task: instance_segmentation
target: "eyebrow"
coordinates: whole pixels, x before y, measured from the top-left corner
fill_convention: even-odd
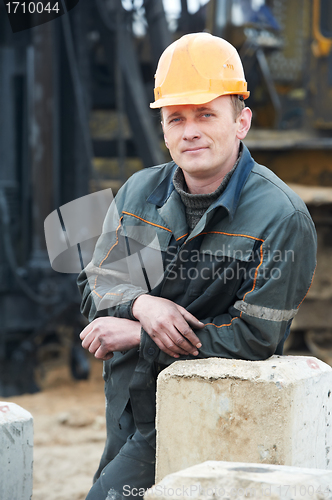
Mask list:
[[[195,112],[199,113],[208,111],[209,112],[215,112],[215,111],[212,107],[208,107],[204,106],[196,109]],[[181,116],[181,111],[176,111],[170,115],[166,118],[166,121],[168,121],[176,117]]]
[[[181,114],[181,112],[177,111],[173,113],[166,118],[166,121],[168,121],[175,117],[180,116]]]
[[[214,112],[213,108],[211,107],[200,107],[199,109],[198,107],[196,111],[199,112],[209,111]]]

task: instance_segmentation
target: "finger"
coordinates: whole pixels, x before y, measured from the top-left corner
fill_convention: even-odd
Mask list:
[[[187,341],[173,325],[165,332],[161,332],[158,336],[158,338],[166,348],[174,353],[185,355],[191,354],[194,355],[198,355],[197,349]]]
[[[204,323],[200,321],[194,316],[190,313],[184,308],[182,306],[176,305],[176,306],[179,310],[186,321],[193,326],[198,328],[202,328],[206,325]]]
[[[81,340],[84,340],[86,336],[90,333],[92,327],[92,323],[91,323],[85,327],[82,331],[79,336]]]
[[[178,321],[175,325],[176,328],[180,333],[188,342],[192,347],[197,348],[201,348],[202,344],[199,338],[190,327],[186,321]]]
[[[172,340],[176,346],[182,349],[183,350],[185,350],[186,354],[191,354],[195,356],[197,356],[199,352],[198,352],[197,348],[194,344],[187,340],[187,338],[183,335],[175,328],[175,334],[172,334]],[[197,344],[201,347],[200,343]]]
[[[110,359],[114,356],[113,352],[109,351],[108,351],[106,347],[102,345],[100,345],[100,346],[96,351],[94,355],[96,359],[102,359],[106,361],[106,360]]]
[[[93,339],[88,348],[89,352],[93,354],[99,349],[102,344],[102,343],[98,337]]]
[[[113,352],[109,352],[107,355],[102,358],[105,362],[106,361],[112,358],[113,358],[114,354]]]
[[[86,349],[90,349],[89,348],[91,344],[95,338],[96,336],[94,331],[92,329],[85,337],[83,341],[82,342],[82,347]]]
[[[82,347],[84,347],[84,349],[89,349],[90,346],[92,342],[96,339],[98,339],[100,331],[99,333],[98,329],[97,331],[92,327],[91,327],[89,332],[86,335],[82,341]]]
[[[155,334],[149,334],[149,335],[159,348],[161,350],[166,353],[172,357],[177,358],[179,358],[180,354],[187,354],[185,351],[181,352],[177,352],[167,347],[167,345],[162,342]],[[176,350],[178,350],[182,351],[181,349],[177,348],[177,346],[174,346]]]
[[[176,352],[175,352],[171,349],[167,348],[163,343],[159,343],[161,344],[157,347],[159,347],[161,351],[165,352],[165,353],[174,358],[177,359],[180,357],[180,354]]]
[[[169,338],[168,344],[166,340],[165,343],[161,343],[160,349],[171,356],[178,359],[181,355],[186,356],[190,354],[197,356],[200,353],[196,350],[197,351],[192,351],[183,349],[177,345],[170,339]]]

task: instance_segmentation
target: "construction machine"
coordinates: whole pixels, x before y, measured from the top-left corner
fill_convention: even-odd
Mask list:
[[[268,167],[300,195],[307,205],[317,228],[318,242],[317,266],[313,283],[303,304],[293,321],[291,334],[285,348],[300,350],[304,348],[328,363],[332,363],[332,145],[332,2],[328,0],[266,0],[265,2],[210,0],[207,27],[215,34],[225,37],[238,48],[243,61],[251,94],[247,102],[253,111],[253,125],[245,141],[256,161]]]
[[[231,42],[240,52],[251,94],[247,102],[254,112],[252,130],[245,141],[256,160],[270,168],[295,190],[308,205],[318,231],[318,262],[315,280],[293,324],[288,347],[300,347],[301,341],[317,356],[332,363],[332,275],[331,271],[332,215],[332,0],[200,0],[194,13],[192,2],[181,0],[178,11],[170,12],[168,0],[80,0],[71,11],[48,23],[17,33],[11,31],[4,4],[0,4],[0,221],[1,228],[0,249],[0,395],[5,396],[38,390],[44,372],[55,363],[68,363],[75,378],[86,378],[90,368],[80,348],[78,333],[85,325],[79,310],[80,297],[77,290],[75,273],[57,273],[51,268],[45,243],[44,220],[59,208],[87,194],[111,187],[114,193],[135,170],[167,161],[169,157],[163,144],[159,113],[147,107],[153,96],[154,74],[158,58],[167,45],[187,32],[206,30]]]

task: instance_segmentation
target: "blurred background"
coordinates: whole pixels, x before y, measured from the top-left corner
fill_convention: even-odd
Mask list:
[[[48,23],[13,34],[8,19],[4,3],[0,4],[0,316],[0,396],[5,397],[38,391],[49,369],[58,364],[66,364],[75,380],[89,378],[90,365],[80,346],[78,334],[86,324],[79,311],[80,298],[76,286],[76,274],[57,274],[50,266],[44,235],[44,220],[53,210],[82,196],[110,187],[114,194],[133,172],[170,160],[163,142],[158,111],[149,109],[149,102],[153,100],[154,73],[160,53],[173,41],[188,32],[206,31],[226,39],[238,49],[244,65],[250,97],[246,102],[253,111],[253,127],[245,142],[256,160],[270,168],[295,190],[307,204],[317,227],[319,247],[316,279],[294,322],[291,335],[286,346],[288,352],[310,353],[331,364],[332,360],[332,59],[332,0],[81,0],[70,12]]]

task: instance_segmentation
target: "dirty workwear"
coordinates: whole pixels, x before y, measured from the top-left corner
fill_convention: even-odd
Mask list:
[[[134,320],[131,310],[133,302],[140,294],[145,293],[168,299],[182,306],[205,324],[205,328],[195,331],[202,344],[198,357],[181,355],[180,359],[220,357],[250,360],[266,359],[275,353],[280,354],[291,323],[311,284],[316,262],[316,235],[313,222],[303,201],[269,169],[254,162],[247,148],[243,146],[241,158],[226,188],[217,200],[213,202],[191,232],[188,227],[183,203],[172,182],[177,165],[173,162],[143,170],[133,175],[120,190],[104,222],[103,233],[98,241],[92,261],[79,277],[78,282],[82,295],[82,312],[91,321],[99,315],[112,315]],[[119,421],[130,396],[136,428],[152,447],[155,443],[155,399],[156,377],[160,370],[176,360],[160,350],[142,328],[140,348],[123,353],[116,353],[113,358],[105,363],[106,399],[114,420]],[[158,267],[160,257],[163,271],[158,279],[149,270]],[[146,277],[146,287],[142,286],[140,275]],[[144,250],[148,247],[148,258],[144,260]]]
[[[130,407],[128,404],[119,421],[115,422],[106,410],[107,428],[107,440],[105,448],[100,464],[99,468],[95,476],[95,482],[88,495],[85,500],[123,500],[124,498],[131,500],[143,497],[145,491],[154,484],[155,470],[155,451],[140,434],[135,425]]]

